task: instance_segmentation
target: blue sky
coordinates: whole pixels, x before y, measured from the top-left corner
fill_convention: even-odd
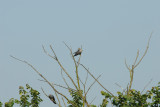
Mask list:
[[[101,78],[99,80],[107,89],[116,94],[116,91],[122,91],[119,87],[114,84],[117,83],[125,88],[129,81],[129,73],[125,67],[124,60],[126,58],[129,65],[132,65],[138,49],[140,50],[140,57],[144,53],[148,39],[152,31],[154,32],[150,42],[150,47],[147,54],[142,62],[135,70],[133,88],[140,90],[142,90],[150,79],[154,79],[148,87],[148,89],[155,85],[160,81],[159,77],[160,73],[159,63],[160,59],[160,12],[159,14],[160,6],[159,7],[160,1],[156,0],[152,1],[148,0],[136,0],[132,1],[126,0],[80,0],[82,1],[74,0],[1,0],[0,3],[0,47],[1,51],[0,56],[0,86],[1,84],[0,93],[0,101],[4,102],[13,97],[18,99],[18,88],[21,84],[23,87],[27,83],[36,89],[42,92],[40,88],[43,87],[47,94],[54,93],[50,87],[46,84],[37,80],[40,78],[30,67],[11,58],[9,54],[25,60],[32,64],[49,80],[56,83],[64,85],[63,81],[60,74],[60,69],[57,63],[44,54],[41,46],[44,45],[50,53],[49,45],[52,45],[59,59],[71,75],[74,76],[74,65],[69,54],[69,52],[63,42],[64,41],[75,51],[82,46],[83,48],[83,52],[81,62],[88,67],[93,74],[97,77],[102,74]],[[100,91],[104,90],[96,83],[89,95],[88,99],[90,102],[95,95],[96,97],[94,104],[99,105],[99,99],[103,99],[100,95]],[[42,94],[44,101],[40,106],[43,107],[46,105],[49,107],[54,105]],[[80,69],[80,75],[83,81],[86,73],[83,69]],[[90,84],[94,80],[89,77]],[[59,91],[64,91],[61,87]]]

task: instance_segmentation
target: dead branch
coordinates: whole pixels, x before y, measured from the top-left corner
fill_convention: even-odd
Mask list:
[[[145,86],[142,91],[141,94],[143,93],[143,92],[152,81],[152,78]]]
[[[83,64],[79,64],[93,77],[100,86],[110,94],[113,96],[114,96],[111,92],[106,89],[97,79],[93,76]]]
[[[28,65],[41,77],[50,85],[55,92],[64,97],[67,101],[73,105],[75,104],[73,103],[64,95],[55,89],[55,88],[43,75],[38,72],[39,71],[35,69],[31,64],[24,60],[21,60],[11,55],[10,56],[15,59]]]
[[[49,54],[48,53],[45,49],[44,46],[42,46],[45,53],[52,58],[55,59],[61,68],[69,78],[75,87],[77,89],[78,89],[75,83],[71,77],[64,68],[59,61],[56,55],[56,54],[53,49],[51,45],[50,46],[50,47],[54,55],[54,57]]]
[[[78,67],[75,59],[71,48],[64,42],[63,42],[69,50],[75,65],[76,71],[76,77],[78,85],[79,91],[80,89],[80,85],[79,83],[80,79],[79,81],[78,71]],[[80,58],[79,56],[79,60],[80,62]],[[80,54],[80,56],[81,56],[81,55]]]
[[[86,93],[84,94],[88,95],[87,94],[91,88],[96,82],[96,80],[98,80],[101,76],[100,74],[95,80],[89,87]]]
[[[65,107],[67,107],[63,98],[62,96],[62,100],[63,102]]]

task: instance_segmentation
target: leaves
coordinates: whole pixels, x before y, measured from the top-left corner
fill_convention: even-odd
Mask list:
[[[141,94],[140,91],[135,90],[133,89],[129,91],[131,92],[127,95],[128,94],[124,94],[121,92],[117,92],[118,96],[114,96],[114,97],[109,95],[109,93],[102,91],[101,92],[102,95],[106,97],[103,99],[101,107],[106,107],[108,103],[109,98],[110,99],[112,104],[115,106],[138,106],[149,107],[147,106],[155,107],[157,106],[158,107],[158,104],[160,104],[160,85],[158,82],[158,86],[152,87],[152,89],[147,91],[145,94]],[[147,99],[152,99],[152,102],[148,102],[149,100]]]
[[[36,90],[35,90],[27,84],[26,83],[26,87],[27,91],[25,90],[23,86],[19,86],[19,90],[20,100],[12,98],[7,102],[5,103],[5,107],[13,107],[14,104],[17,104],[21,107],[38,107],[40,103],[40,102],[44,101],[40,98],[40,93]],[[0,107],[2,107],[2,103],[0,101]]]

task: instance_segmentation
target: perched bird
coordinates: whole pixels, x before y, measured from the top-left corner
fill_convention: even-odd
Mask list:
[[[81,55],[82,51],[81,47],[80,49],[79,47],[78,49],[75,53],[74,51],[74,56]]]
[[[54,96],[50,94],[49,96],[48,96],[51,101],[55,104],[56,104],[56,102]]]

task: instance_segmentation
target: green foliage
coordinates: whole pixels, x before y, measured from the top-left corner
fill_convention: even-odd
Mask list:
[[[152,87],[152,88],[149,92],[149,89],[145,94],[141,94],[141,92],[133,89],[131,90],[130,91],[128,94],[124,94],[120,92],[117,92],[118,96],[110,96],[107,92],[101,91],[101,94],[105,97],[102,102],[101,107],[106,107],[110,99],[111,101],[111,103],[115,106],[122,107],[126,106],[143,107],[147,107],[149,106],[154,107],[158,107],[159,104],[160,106],[160,83],[158,83],[158,86]],[[151,103],[150,101],[149,103],[149,99],[152,99]]]
[[[0,102],[0,107],[2,107],[2,105],[3,105],[1,101]]]
[[[82,95],[83,91],[81,89],[80,91],[74,90],[69,90],[70,94],[72,97],[73,98],[70,102],[74,103],[74,105],[78,107],[82,107],[83,103],[82,101],[82,97],[79,95]],[[72,104],[67,107],[74,107]]]
[[[26,89],[30,91],[28,92],[24,89],[25,88],[21,86],[19,87],[20,101],[16,100],[16,102],[18,105],[19,103],[21,107],[30,107],[28,106],[34,107],[38,107],[39,103],[43,101],[40,97],[40,93],[36,90],[35,90],[32,88],[27,84],[26,85]],[[30,97],[31,99],[29,102]]]
[[[24,88],[25,87],[20,86],[19,89],[20,100],[19,100],[12,98],[7,102],[5,103],[5,107],[13,107],[13,106],[15,103],[19,105],[21,107],[38,107],[40,103],[40,102],[44,101],[40,98],[40,93],[36,90],[35,90],[32,88],[27,84],[26,85],[27,92]],[[0,101],[0,107],[2,106],[2,104]]]
[[[5,103],[5,107],[13,107],[14,103],[14,98],[12,98],[7,102]]]

